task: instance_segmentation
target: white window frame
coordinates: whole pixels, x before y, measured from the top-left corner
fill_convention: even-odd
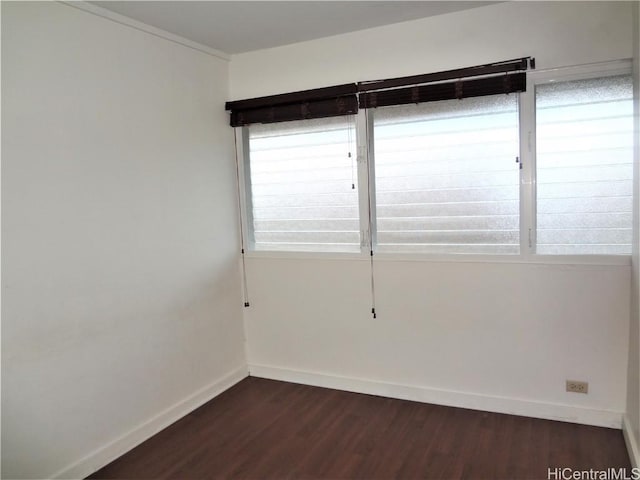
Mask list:
[[[520,253],[512,255],[398,253],[375,253],[376,261],[411,261],[479,263],[512,263],[627,266],[631,264],[631,255],[540,255],[535,253],[536,239],[536,137],[535,94],[536,86],[557,81],[569,81],[632,74],[632,64],[630,60],[618,60],[609,62],[540,70],[527,71],[527,91],[518,93],[520,156]],[[355,117],[360,226],[360,253],[316,252],[256,251],[254,242],[250,184],[249,137],[249,127],[238,127],[234,129],[239,176],[241,221],[246,257],[254,258],[342,259],[368,261],[371,250],[376,251],[375,153],[374,149],[373,116],[368,109],[361,109]],[[371,231],[369,223],[371,215]]]
[[[241,217],[241,229],[242,241],[244,245],[245,254],[255,251],[255,240],[253,230],[253,210],[251,204],[251,182],[246,180],[250,177],[249,146],[249,136],[248,127],[234,127],[235,144],[236,148],[236,157],[238,176],[239,199],[240,205],[239,205]]]
[[[373,118],[370,109],[361,109],[358,113],[356,121],[356,137],[358,144],[359,174],[361,225],[363,225],[362,234],[362,254],[370,255],[377,244],[377,224],[375,194],[376,190],[375,181],[375,154],[373,140]]]
[[[536,185],[536,123],[535,98],[537,86],[557,82],[582,80],[612,76],[632,74],[632,64],[630,60],[615,61],[535,71],[527,72],[527,91],[521,93],[521,99],[531,109],[526,118],[521,118],[521,153],[528,149],[530,169],[530,191],[527,191],[528,199],[531,204],[525,212],[529,217],[527,221],[527,228],[531,228],[532,246],[526,250],[521,250],[521,255],[545,263],[597,264],[610,265],[631,265],[631,255],[582,254],[576,255],[543,255],[535,253],[536,239],[536,222],[537,218],[536,203],[537,196]],[[526,136],[526,145],[522,140],[522,136]]]

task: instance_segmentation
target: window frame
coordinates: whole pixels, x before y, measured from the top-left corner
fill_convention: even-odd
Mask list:
[[[530,155],[529,162],[531,166],[531,188],[529,200],[532,204],[529,213],[531,217],[529,223],[532,233],[532,245],[525,254],[525,256],[538,258],[549,263],[555,263],[550,260],[558,258],[564,263],[583,264],[631,264],[631,254],[624,255],[606,254],[583,254],[545,255],[536,253],[537,213],[536,207],[537,199],[536,177],[537,173],[536,164],[536,111],[535,107],[537,86],[556,82],[573,81],[621,75],[632,75],[632,64],[630,60],[620,60],[608,62],[550,69],[530,72],[527,77],[527,91],[522,93],[531,106],[531,114],[523,121],[527,123],[521,125],[521,135],[524,130],[527,136],[527,149]],[[521,142],[521,152],[524,146]]]
[[[428,260],[438,261],[442,260],[453,259],[457,257],[470,258],[489,258],[493,261],[504,258],[511,259],[520,257],[522,253],[522,248],[520,248],[520,252],[516,254],[486,254],[478,253],[474,254],[470,253],[433,253],[411,252],[376,252],[376,258],[393,258],[396,256],[403,256],[418,257]],[[368,125],[370,149],[374,151],[375,136],[374,135],[374,115],[368,114]],[[374,222],[376,218],[375,213],[376,201],[375,190],[371,194],[372,213]],[[372,165],[370,168],[372,183],[375,189],[375,160],[376,159],[372,158]],[[520,93],[511,93],[508,95],[515,95],[518,112],[520,112]],[[520,241],[522,244],[522,225],[520,225]],[[521,168],[519,171],[520,181],[520,185],[523,171]],[[518,120],[519,124],[518,129],[519,135],[521,134],[520,123],[520,117]],[[520,204],[519,217],[522,217],[522,206]],[[522,202],[522,193],[520,190],[520,202]],[[376,242],[374,242],[374,249],[375,251]],[[518,144],[522,145],[521,140]],[[383,109],[388,107],[379,107]]]
[[[369,109],[360,109],[355,116],[357,176],[359,201],[360,239],[360,252],[311,252],[255,250],[253,231],[250,172],[249,127],[234,127],[238,173],[239,207],[241,212],[240,227],[246,257],[253,258],[356,260],[367,261],[372,250],[377,261],[412,261],[468,263],[564,264],[571,265],[600,265],[625,266],[631,264],[631,255],[600,254],[560,255],[542,255],[535,253],[536,241],[536,116],[535,105],[536,86],[559,81],[569,81],[620,75],[629,75],[633,72],[631,60],[625,59],[592,64],[527,71],[527,91],[518,93],[520,158],[520,254],[437,254],[406,252],[376,253],[376,225],[375,164],[373,117]]]
[[[237,173],[237,178],[239,193],[239,206],[241,217],[239,226],[240,230],[241,239],[244,246],[244,254],[255,251],[255,241],[253,225],[253,218],[252,195],[250,178],[249,133],[248,126],[234,127],[234,133]]]
[[[368,234],[366,230],[364,212],[367,204],[363,202],[363,192],[366,192],[366,180],[361,172],[361,164],[364,160],[360,153],[358,132],[358,120],[357,115],[347,115],[343,117],[353,117],[354,145],[357,177],[356,182],[358,186],[358,206],[360,242],[359,251],[316,251],[294,250],[271,250],[255,249],[256,245],[253,226],[254,226],[251,184],[250,137],[250,126],[234,127],[235,151],[238,175],[239,203],[239,209],[241,216],[239,229],[244,246],[244,252],[246,256],[269,256],[280,255],[300,257],[319,256],[325,258],[334,256],[338,258],[358,256],[365,252],[369,252],[368,238]],[[358,115],[363,114],[364,110],[359,110]],[[293,120],[298,123],[301,120]],[[322,120],[322,118],[312,120]]]

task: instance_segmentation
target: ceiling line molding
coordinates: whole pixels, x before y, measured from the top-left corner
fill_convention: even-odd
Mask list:
[[[78,1],[58,0],[58,2],[67,6],[78,9],[114,22],[172,42],[201,52],[229,62],[231,58],[229,54],[169,32],[159,28],[141,22],[84,1]]]

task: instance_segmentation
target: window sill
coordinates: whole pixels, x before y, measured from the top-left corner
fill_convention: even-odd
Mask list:
[[[367,254],[355,252],[321,252],[271,251],[261,250],[259,251],[247,251],[244,258],[253,259],[292,259],[315,260],[348,261],[369,261],[369,255]]]
[[[418,254],[380,253],[375,256],[377,261],[416,261],[450,263],[498,263],[521,264],[560,265],[592,265],[615,266],[631,266],[631,256],[623,255],[515,255],[490,255],[464,254],[440,255]]]
[[[559,265],[631,266],[631,255],[511,255],[491,255],[461,254],[439,255],[408,253],[376,253],[374,257],[376,262],[421,262],[444,263],[496,263],[519,264]],[[370,257],[368,253],[361,253],[347,252],[343,253],[331,252],[297,252],[275,251],[249,251],[244,256],[249,259],[285,259],[339,261],[369,261]]]

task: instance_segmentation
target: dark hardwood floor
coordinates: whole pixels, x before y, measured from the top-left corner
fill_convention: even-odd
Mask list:
[[[511,479],[547,479],[547,468],[564,467],[582,470],[626,467],[629,475],[631,468],[621,431],[617,430],[405,401],[249,377],[88,478],[255,479]]]

